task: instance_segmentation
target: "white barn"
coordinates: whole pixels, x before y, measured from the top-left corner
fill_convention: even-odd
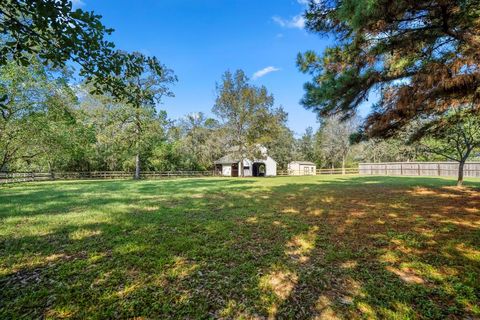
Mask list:
[[[262,147],[261,151],[263,155],[263,159],[244,159],[243,164],[244,176],[246,177],[277,176],[277,165],[276,161],[266,154],[266,149]],[[232,177],[236,177],[241,176],[241,161],[238,156],[233,155],[235,154],[231,154],[223,157],[214,162],[216,174],[224,176]]]
[[[288,164],[288,171],[289,175],[316,175],[316,167],[315,163],[306,161],[293,161]]]

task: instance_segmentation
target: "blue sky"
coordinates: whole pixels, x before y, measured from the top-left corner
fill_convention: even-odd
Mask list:
[[[328,45],[329,40],[310,33],[304,30],[301,15],[305,8],[302,0],[101,0],[74,0],[76,6],[88,11],[92,10],[103,16],[104,24],[115,29],[112,39],[120,49],[131,51],[139,51],[149,55],[154,55],[175,72],[180,81],[173,87],[175,98],[166,98],[160,108],[166,110],[169,116],[174,119],[179,118],[188,113],[200,111],[210,115],[215,97],[215,83],[219,81],[223,72],[229,70],[243,69],[252,79],[252,83],[265,86],[275,97],[276,105],[282,105],[289,114],[288,126],[300,135],[308,126],[318,127],[316,115],[302,107],[299,102],[303,94],[303,84],[310,78],[298,71],[295,64],[297,53],[312,49],[320,52]]]

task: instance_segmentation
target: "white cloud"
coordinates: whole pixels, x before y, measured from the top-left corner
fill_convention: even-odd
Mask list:
[[[83,0],[71,0],[72,4],[72,6],[77,8],[82,7],[86,4],[85,3]]]
[[[286,28],[292,28],[303,29],[305,26],[305,18],[301,15],[297,15],[290,19],[285,19],[276,15],[271,19],[280,26]]]
[[[306,21],[304,17],[304,13],[301,13],[288,19],[278,16],[273,16],[272,19],[275,23],[282,27],[286,28],[290,28],[303,29],[305,28]],[[304,11],[311,2],[316,3],[320,3],[320,0],[297,0],[297,3],[302,6]]]
[[[269,66],[254,73],[252,79],[255,80],[264,76],[272,72],[280,71],[280,69],[272,66]]]
[[[302,5],[308,5],[310,2],[310,0],[297,0],[298,3]],[[313,2],[318,4],[320,1],[318,0],[316,0]]]

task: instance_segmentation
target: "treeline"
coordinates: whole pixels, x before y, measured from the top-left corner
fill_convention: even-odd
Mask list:
[[[217,86],[217,99],[211,111],[216,117],[209,117],[201,112],[188,114],[180,119],[170,119],[165,111],[159,111],[155,105],[147,104],[138,107],[128,103],[122,103],[107,94],[92,94],[94,88],[87,84],[74,84],[72,74],[68,69],[55,69],[47,68],[33,58],[28,66],[21,66],[14,62],[10,62],[0,68],[0,94],[9,96],[3,107],[0,122],[0,171],[103,171],[118,170],[133,171],[137,168],[155,171],[192,170],[211,170],[214,161],[229,152],[233,146],[240,147],[243,156],[255,156],[255,147],[259,144],[266,146],[270,154],[278,163],[280,169],[286,169],[290,161],[299,160],[315,162],[319,167],[353,166],[362,161],[402,161],[426,159],[430,156],[417,145],[409,146],[399,139],[372,141],[351,144],[351,137],[359,128],[362,119],[355,118],[345,121],[333,116],[323,120],[317,133],[310,127],[298,139],[287,125],[287,115],[281,107],[274,107],[274,97],[265,88],[253,86],[241,70],[234,73],[226,72]],[[164,92],[168,92],[169,78],[158,81]]]

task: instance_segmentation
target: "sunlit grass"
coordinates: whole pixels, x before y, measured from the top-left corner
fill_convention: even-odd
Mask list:
[[[480,318],[480,180],[469,180],[465,189],[457,189],[453,180],[437,178],[323,176],[319,177],[287,177],[256,179],[218,179],[214,178],[156,181],[78,181],[23,184],[0,188],[0,319],[37,318],[204,318],[376,318],[380,319],[435,318]]]

